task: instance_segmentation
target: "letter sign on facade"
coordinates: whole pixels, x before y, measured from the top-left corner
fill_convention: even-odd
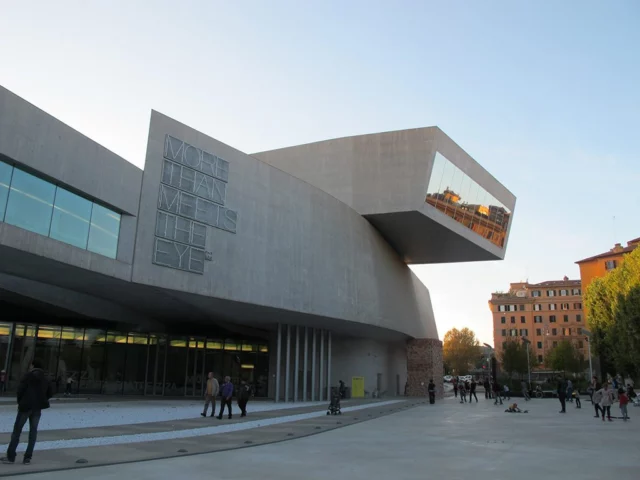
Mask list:
[[[207,225],[236,234],[238,218],[237,212],[225,206],[229,168],[227,161],[166,134],[165,140],[162,170],[157,210],[153,263],[164,266],[200,274],[204,274],[204,261],[212,259],[212,252],[206,251]]]

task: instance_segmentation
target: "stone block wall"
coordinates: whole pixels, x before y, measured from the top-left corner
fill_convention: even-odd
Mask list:
[[[443,349],[441,340],[435,339],[411,339],[407,344],[408,396],[428,397],[427,388],[429,380],[432,379],[436,385],[436,398],[443,398]]]

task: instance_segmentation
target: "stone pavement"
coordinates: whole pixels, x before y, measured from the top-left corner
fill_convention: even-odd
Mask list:
[[[570,405],[566,415],[558,415],[559,405],[558,400],[544,399],[527,402],[528,414],[507,414],[504,409],[483,398],[477,403],[461,405],[451,397],[434,405],[421,404],[412,408],[396,408],[394,412],[360,423],[351,424],[353,415],[343,415],[344,427],[316,435],[294,439],[285,443],[275,443],[216,453],[42,474],[28,475],[24,479],[110,479],[126,477],[142,480],[173,477],[231,479],[259,478],[265,480],[348,478],[353,479],[407,479],[444,478],[451,480],[474,478],[480,476],[493,480],[594,479],[637,480],[640,476],[640,458],[638,444],[639,409],[630,409],[631,422],[604,422],[594,418],[591,406],[586,400],[581,411]],[[3,466],[3,472],[26,471],[22,466]],[[336,417],[324,418],[326,427]],[[372,412],[384,410],[373,408],[361,412]]]
[[[327,402],[290,403],[249,402],[249,416],[241,419],[237,413],[232,420],[199,417],[203,404],[192,400],[172,401],[150,401],[82,404],[58,406],[45,412],[32,465],[0,465],[0,476],[138,461],[226,450],[282,441],[314,434],[388,414],[401,408],[407,408],[422,401],[401,399],[343,401],[343,416],[326,416]],[[15,406],[1,408],[0,417],[0,441],[6,445],[9,441],[12,420],[15,416]],[[20,453],[26,446],[27,433],[23,432],[21,445],[18,449],[18,460],[22,461]],[[141,422],[137,415],[143,419],[156,418],[161,421]],[[60,428],[67,426],[77,428]]]

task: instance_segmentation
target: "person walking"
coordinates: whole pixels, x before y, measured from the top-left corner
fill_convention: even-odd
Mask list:
[[[434,383],[432,379],[429,380],[428,388],[428,392],[430,404],[434,404],[435,402],[435,394],[436,388]]]
[[[29,421],[29,431],[28,444],[23,459],[23,464],[30,464],[37,438],[38,424],[40,420],[42,410],[50,407],[49,400],[52,396],[52,388],[44,373],[42,361],[38,359],[34,359],[31,366],[31,370],[22,378],[17,391],[18,410],[6,456],[0,460],[7,465],[15,463],[16,451],[25,422]]]
[[[611,413],[610,409],[613,402],[613,396],[612,392],[609,388],[608,383],[605,383],[600,391],[599,391],[601,395],[600,400],[600,405],[602,412],[602,420],[604,423],[605,417],[605,413],[607,414],[607,418],[609,421],[613,421],[611,417]]]
[[[577,409],[581,409],[581,400],[580,395],[579,388],[576,388],[573,392],[573,394],[572,395],[575,400],[576,406]]]
[[[225,376],[224,383],[222,386],[222,394],[221,405],[218,417],[217,418],[221,421],[225,406],[228,408],[228,419],[232,419],[232,399],[234,388],[229,376]]]
[[[478,400],[476,393],[476,389],[477,385],[475,379],[472,379],[471,384],[470,382],[469,399],[469,403],[471,403],[472,396],[475,397],[476,401],[477,404]]]
[[[619,405],[624,422],[625,421],[629,419],[627,411],[627,406],[629,402],[629,398],[627,394],[623,388],[620,388],[618,392],[619,394],[618,399],[619,397]]]
[[[488,378],[485,378],[483,385],[485,392],[485,399],[491,399],[491,385]]]
[[[200,416],[206,417],[209,405],[211,405],[211,417],[215,416],[216,404],[216,398],[219,393],[219,384],[217,380],[214,376],[213,372],[209,372],[208,375],[206,388],[205,393],[205,400],[204,409]]]
[[[466,401],[466,386],[464,381],[461,381],[459,385],[460,403],[465,403]]]
[[[564,380],[564,378],[560,378],[557,385],[557,392],[558,398],[561,404],[561,411],[558,413],[566,413],[566,397],[567,389],[566,384]]]
[[[495,397],[494,405],[498,405],[498,401],[501,406],[503,403],[501,395],[501,389],[499,384],[496,380],[493,383],[493,389],[494,399]]]
[[[70,374],[67,379],[66,382],[65,394],[63,395],[66,397],[70,397],[72,394],[72,385],[74,382],[73,374]]]
[[[503,398],[506,400],[510,400],[510,391],[509,386],[505,384],[503,388]]]
[[[454,392],[454,397],[457,398],[458,396],[458,379],[454,377],[454,379],[452,380]]]
[[[569,402],[573,402],[573,385],[570,379],[568,380],[567,381],[567,391],[566,395]]]
[[[251,392],[251,386],[245,381],[241,379],[241,384],[238,391],[237,398],[238,407],[240,408],[241,412],[241,417],[246,417],[246,406],[250,398]]]
[[[530,401],[529,388],[526,381],[522,381],[521,383],[522,393],[525,400],[526,401]]]
[[[600,418],[601,411],[604,418],[604,413],[601,408],[600,406],[600,402],[602,398],[602,391],[603,390],[599,389],[593,393],[592,398],[592,402],[594,406],[595,412],[594,418]]]

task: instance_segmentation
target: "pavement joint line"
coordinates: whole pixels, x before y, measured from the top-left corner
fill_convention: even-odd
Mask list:
[[[275,444],[290,441],[294,438],[284,437],[264,442],[247,445],[239,445],[199,452],[188,453],[181,455],[173,454],[135,460],[129,460],[106,462],[100,463],[93,465],[86,465],[74,464],[66,466],[60,466],[48,469],[36,470],[31,469],[27,470],[8,472],[0,472],[0,477],[11,476],[26,475],[38,473],[49,473],[74,470],[96,468],[114,465],[121,465],[184,457],[188,456],[205,455],[215,453],[219,453],[236,450],[255,447],[261,445]],[[325,433],[340,428],[345,428],[355,424],[353,423],[348,425],[336,426],[323,431],[307,431],[294,439],[299,439]],[[364,419],[355,423],[361,423],[369,421],[369,419]],[[389,415],[388,413],[374,418],[377,419]],[[416,406],[420,406],[426,404],[426,402],[419,402]],[[396,400],[397,403],[403,400]],[[373,404],[365,404],[371,406]]]

